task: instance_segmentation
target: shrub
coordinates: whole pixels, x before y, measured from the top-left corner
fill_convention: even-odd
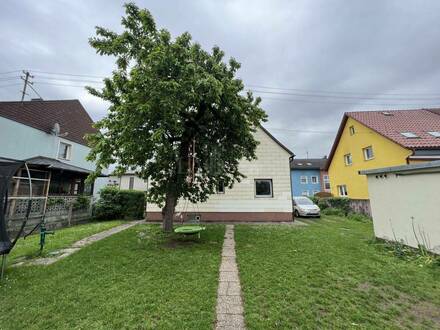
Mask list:
[[[370,222],[372,219],[366,215],[365,214],[357,213],[349,213],[348,215],[348,219],[351,220],[361,222]]]
[[[76,210],[83,210],[88,208],[90,204],[90,197],[83,195],[78,195],[76,199],[73,203],[73,209]]]
[[[348,215],[351,209],[350,208],[350,201],[348,198],[332,197],[328,198],[312,197],[313,202],[320,207],[321,210],[324,210],[328,208],[337,209],[341,211],[339,212],[343,214],[341,215]]]
[[[329,192],[326,192],[322,191],[317,193],[313,196],[320,198],[328,198],[333,197],[333,194]]]
[[[141,191],[127,190],[120,190],[114,187],[106,187],[100,190],[100,198],[95,205],[94,212],[95,218],[99,220],[124,219],[140,219],[144,216],[145,202],[145,193]]]

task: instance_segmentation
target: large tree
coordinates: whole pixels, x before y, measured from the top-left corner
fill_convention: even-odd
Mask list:
[[[110,103],[107,116],[95,124],[100,132],[88,138],[92,148],[89,159],[97,162],[96,175],[112,164],[117,164],[117,173],[133,168],[143,179],[149,179],[150,185],[147,195],[148,201],[159,205],[162,209],[164,231],[172,231],[175,208],[180,197],[194,203],[206,201],[210,194],[214,194],[219,183],[231,187],[244,176],[239,170],[239,160],[256,158],[255,151],[258,143],[254,138],[253,134],[262,121],[266,120],[266,113],[259,107],[260,99],[254,98],[250,92],[244,93],[242,81],[235,76],[240,65],[233,57],[226,64],[223,60],[224,54],[216,45],[211,52],[204,51],[199,44],[192,41],[189,33],[185,33],[173,39],[166,29],[158,30],[152,16],[148,10],[138,8],[133,2],[125,5],[126,16],[122,18],[123,33],[117,33],[101,27],[96,27],[96,36],[90,39],[90,44],[101,55],[113,56],[116,60],[116,67],[111,77],[105,79],[102,90],[88,87],[90,93]]]

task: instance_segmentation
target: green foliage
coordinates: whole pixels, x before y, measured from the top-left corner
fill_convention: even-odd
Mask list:
[[[350,205],[350,199],[348,198],[334,197],[326,198],[322,198],[315,196],[316,197],[312,197],[313,202],[320,207],[321,210],[324,210],[328,208],[337,209],[341,211],[343,215],[348,215],[351,210]]]
[[[73,209],[76,210],[82,210],[87,209],[90,205],[90,196],[83,195],[79,195],[73,203]]]
[[[329,207],[327,207],[321,211],[321,214],[325,215],[334,216],[344,216],[344,212],[342,210],[335,208]]]
[[[47,207],[51,207],[52,206],[64,204],[64,199],[59,197],[49,197],[47,200]]]
[[[99,133],[88,137],[92,150],[88,159],[97,162],[96,175],[103,169],[114,163],[118,164],[116,174],[134,168],[142,179],[150,179],[150,186],[147,197],[149,201],[163,206],[169,194],[174,200],[183,197],[193,202],[204,201],[216,191],[217,185],[221,182],[230,187],[243,176],[238,167],[240,159],[256,159],[255,151],[258,143],[252,135],[262,121],[266,121],[266,114],[259,106],[261,99],[253,97],[252,93],[243,94],[244,85],[241,80],[235,77],[240,65],[233,57],[226,64],[223,60],[224,53],[217,45],[208,53],[199,44],[192,41],[190,33],[185,33],[173,39],[166,29],[158,30],[150,12],[130,3],[125,5],[126,16],[122,18],[123,32],[119,34],[101,27],[96,28],[97,36],[90,39],[90,44],[98,54],[115,57],[117,67],[110,78],[104,79],[105,87],[100,91],[88,87],[89,92],[109,103],[108,116],[96,123]],[[196,153],[195,180],[187,180],[188,172],[192,169],[189,150],[194,144]]]
[[[128,190],[120,190],[114,187],[104,187],[100,192],[100,198],[95,205],[94,214],[96,219],[100,220],[121,219],[140,219],[144,216],[145,202],[145,193],[140,191]]]
[[[349,220],[363,222],[370,222],[373,220],[370,217],[364,214],[358,213],[354,213],[352,212],[348,214],[347,217]]]

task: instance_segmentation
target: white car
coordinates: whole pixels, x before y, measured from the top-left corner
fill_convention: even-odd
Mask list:
[[[293,197],[293,203],[294,213],[295,217],[305,216],[312,217],[320,217],[320,208],[315,204],[308,197],[302,196],[296,196],[298,197]]]

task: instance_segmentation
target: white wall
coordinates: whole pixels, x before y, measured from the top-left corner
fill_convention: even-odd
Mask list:
[[[185,202],[181,199],[176,207],[176,211],[196,212],[288,212],[292,213],[292,207],[290,177],[289,153],[281,147],[261,129],[258,129],[254,136],[260,143],[256,149],[257,160],[249,162],[245,160],[241,161],[239,169],[241,173],[245,174],[248,178],[243,179],[240,183],[236,183],[232,189],[225,188],[225,194],[217,194],[211,195],[208,201],[204,203],[200,203],[196,206],[189,203],[184,211]],[[273,183],[273,198],[261,198],[255,197],[255,188],[254,179],[272,179]],[[147,212],[157,212],[161,210],[156,205],[148,203],[147,208]]]
[[[440,173],[420,173],[418,174],[403,175],[387,174],[387,178],[383,177],[376,178],[376,175],[368,175],[368,187],[374,226],[375,235],[380,238],[394,241],[394,235],[399,241],[402,240],[408,245],[414,247],[418,246],[414,233],[411,216],[414,218],[415,233],[422,244],[421,233],[425,234],[429,241],[427,248],[436,253],[440,253]]]
[[[0,117],[0,156],[20,160],[38,156],[42,156],[57,159],[58,153],[59,142],[62,141],[72,145],[70,160],[59,160],[68,164],[90,170],[96,169],[94,163],[87,161],[86,157],[89,152],[90,148],[67,139],[60,138],[42,131],[2,117]]]

